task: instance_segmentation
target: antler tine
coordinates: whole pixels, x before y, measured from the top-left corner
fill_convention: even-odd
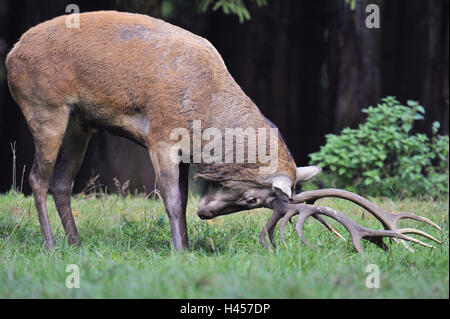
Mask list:
[[[287,246],[285,239],[285,227],[288,221],[290,221],[291,218],[297,214],[299,214],[299,211],[297,210],[290,210],[282,219],[280,223],[280,235],[282,242],[286,248]]]
[[[391,219],[393,219],[395,224],[399,221],[398,220],[407,218],[423,222],[428,224],[432,226],[440,231],[442,231],[441,227],[440,227],[436,224],[430,220],[424,217],[409,213],[405,212],[398,212],[400,213],[392,214],[395,217]],[[409,228],[407,229],[412,230],[408,233],[412,233],[419,234],[432,240],[439,243],[440,244],[441,242],[429,234],[421,231],[419,230]],[[400,240],[400,243],[407,249],[413,252],[414,250],[407,245],[403,240]],[[421,241],[417,240],[416,244],[417,243],[425,247],[427,247],[432,248],[433,246],[426,244]]]
[[[281,211],[278,207],[276,208],[275,208],[272,215],[266,223],[262,230],[260,234],[259,240],[262,245],[267,249],[270,250],[270,248],[266,243],[265,239],[267,235],[268,235],[270,242],[275,249],[276,247],[276,243],[274,239],[274,232],[276,225],[278,222],[283,216],[282,209]]]
[[[405,234],[411,233],[412,234],[417,234],[430,239],[430,240],[434,241],[439,244],[441,244],[441,241],[440,241],[434,237],[425,232],[412,228],[402,228],[404,229],[400,229],[396,230],[400,233]]]
[[[260,234],[259,241],[266,249],[270,250],[270,247],[267,245],[265,237],[266,238],[267,234],[270,242],[275,249],[277,247],[274,238],[274,232],[277,224],[280,219],[285,215],[288,210],[289,212],[288,204],[280,200],[275,200],[272,205],[273,211],[272,215],[266,223],[262,230]],[[283,243],[286,247],[286,244],[283,240]]]
[[[426,223],[439,230],[440,231],[442,231],[442,228],[432,221],[427,218],[410,213],[404,212],[398,212],[400,213],[391,214],[394,215],[396,217],[396,221],[407,218],[419,221]]]
[[[314,213],[315,212],[309,209],[305,206],[306,207],[300,207],[304,209],[303,210],[299,210],[299,215],[295,228],[298,235],[301,239],[302,242],[308,246],[312,246],[306,239],[303,232],[303,227],[304,223],[307,218],[308,217]]]
[[[346,241],[345,237],[344,237],[335,229],[324,219],[319,215],[312,215],[312,217],[313,217],[319,221],[321,223],[329,230],[338,237],[344,241]]]

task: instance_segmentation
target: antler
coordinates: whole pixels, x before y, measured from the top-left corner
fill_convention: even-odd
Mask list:
[[[274,210],[274,212],[265,225],[261,231],[259,241],[266,249],[270,249],[265,240],[266,236],[268,235],[270,242],[275,249],[277,247],[274,238],[274,231],[277,224],[279,220],[283,218],[284,214],[280,211]],[[323,225],[333,233],[340,238],[345,241],[346,239],[337,231],[324,219],[319,215],[313,215],[313,217],[323,224]],[[284,233],[280,233],[283,240],[283,244],[287,247],[284,237]],[[283,223],[282,221],[283,226],[283,230],[287,221],[291,221],[292,216]],[[281,232],[281,227],[280,230]]]
[[[403,234],[416,234],[422,236],[439,243],[441,242],[432,236],[422,231],[411,228],[397,228],[397,221],[403,218],[408,218],[424,222],[442,231],[438,225],[426,218],[409,213],[403,212],[394,214],[385,211],[361,196],[347,191],[335,189],[324,189],[320,190],[307,191],[294,196],[292,202],[284,205],[277,203],[274,207],[274,213],[264,227],[260,235],[260,241],[267,249],[268,247],[264,240],[268,233],[271,244],[275,247],[275,243],[273,235],[277,222],[281,220],[280,227],[280,231],[282,242],[286,245],[284,234],[284,230],[287,223],[295,215],[299,215],[295,228],[303,243],[311,245],[305,238],[303,232],[303,225],[305,221],[310,215],[317,219],[331,231],[343,239],[344,239],[336,230],[323,219],[319,215],[324,215],[334,219],[340,223],[349,231],[353,246],[358,252],[362,252],[360,242],[363,238],[375,244],[384,250],[388,250],[387,246],[383,241],[383,237],[398,238],[405,247],[411,250],[403,240],[411,241],[426,247],[434,247],[414,238]],[[345,215],[328,207],[312,205],[316,200],[326,197],[335,197],[349,200],[364,208],[376,217],[383,225],[386,230],[373,230],[360,225]]]
[[[266,223],[261,232],[259,240],[262,245],[267,249],[270,249],[265,240],[266,236],[268,235],[270,242],[275,249],[276,247],[276,243],[274,239],[274,231],[277,224],[279,220],[283,218],[286,213],[286,208],[284,203],[276,201],[274,207],[273,206],[274,212]],[[323,225],[333,233],[340,238],[345,241],[345,238],[338,232],[324,219],[318,215],[313,215],[313,217],[323,224]],[[286,246],[284,239],[282,243]],[[290,217],[288,221],[291,221]],[[284,234],[281,235],[284,237]]]

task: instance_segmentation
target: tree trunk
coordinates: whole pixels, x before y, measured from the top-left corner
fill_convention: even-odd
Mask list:
[[[367,15],[365,11],[368,4],[372,3],[381,4],[377,2],[365,0],[357,0],[355,9],[351,10],[348,4],[341,3],[338,9],[337,18],[339,22],[337,25],[337,29],[332,35],[338,39],[331,40],[336,44],[332,48],[334,54],[340,56],[337,60],[338,76],[334,78],[337,84],[335,123],[334,130],[338,132],[345,127],[355,127],[362,121],[362,115],[361,110],[366,107],[376,104],[380,97],[380,70],[379,66],[380,56],[380,29],[374,28],[368,29],[365,23]]]

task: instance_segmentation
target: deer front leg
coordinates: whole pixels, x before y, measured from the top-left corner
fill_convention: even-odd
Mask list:
[[[188,186],[188,172],[189,166],[183,163],[179,164],[172,161],[170,157],[170,149],[160,148],[150,149],[150,157],[155,170],[156,178],[170,223],[172,234],[173,248],[177,251],[182,251],[189,248],[186,220],[186,209]]]

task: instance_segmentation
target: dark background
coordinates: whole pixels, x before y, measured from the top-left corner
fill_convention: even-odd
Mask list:
[[[355,127],[364,119],[360,110],[378,102],[381,97],[393,94],[403,103],[408,99],[419,100],[426,109],[426,118],[415,129],[431,134],[431,122],[441,121],[440,133],[448,134],[449,101],[448,70],[449,47],[448,0],[357,0],[353,11],[345,0],[309,0],[299,1],[267,0],[268,5],[260,7],[251,1],[245,1],[252,19],[241,24],[237,16],[224,14],[221,10],[201,12],[199,1],[165,0],[78,0],[74,1],[52,0],[41,1],[29,0],[0,0],[0,193],[10,189],[13,169],[10,143],[16,140],[17,154],[17,178],[20,185],[24,164],[26,169],[23,190],[29,194],[27,177],[33,160],[34,148],[32,139],[20,110],[11,98],[6,81],[4,62],[7,53],[27,29],[46,20],[65,13],[66,5],[74,2],[80,7],[81,12],[108,9],[143,13],[162,18],[208,39],[218,50],[236,81],[267,117],[278,126],[298,165],[308,165],[308,154],[318,150],[325,140],[325,134],[339,131],[345,126]],[[130,191],[151,191],[154,186],[153,172],[147,151],[128,141],[105,132],[100,132],[92,138],[84,163],[75,182],[75,192],[81,191],[92,176],[100,175],[96,182],[107,186],[109,191],[115,191],[114,176],[122,183],[130,179]],[[381,29],[367,29],[365,7],[372,2],[381,7]]]

